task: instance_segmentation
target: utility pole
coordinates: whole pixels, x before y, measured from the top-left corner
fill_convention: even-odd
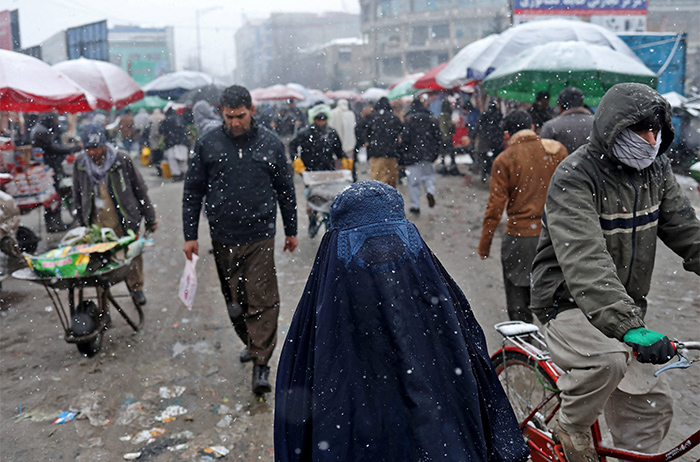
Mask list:
[[[222,8],[221,6],[211,7],[212,8],[198,9],[196,11],[196,27],[197,49],[197,57],[198,71],[202,73],[201,43],[200,24],[200,16],[204,14],[212,11],[217,10]]]

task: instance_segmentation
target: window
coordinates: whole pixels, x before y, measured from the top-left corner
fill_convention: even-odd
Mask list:
[[[401,6],[401,0],[378,0],[376,4],[376,19],[385,18],[389,18],[396,17],[400,14]]]
[[[446,39],[450,37],[450,28],[449,24],[437,24],[432,26],[432,39],[439,40]]]
[[[382,60],[382,74],[390,76],[399,76],[403,74],[401,58],[397,57],[391,58],[386,58]]]
[[[411,35],[411,45],[425,45],[427,41],[428,37],[428,28],[425,26],[416,26],[412,28]]]
[[[409,0],[409,7],[411,12],[419,12],[435,10],[442,10],[450,8],[452,6],[453,0]]]
[[[432,67],[431,64],[431,56],[429,52],[425,51],[421,51],[419,52],[415,52],[407,53],[406,57],[407,61],[408,70],[411,72],[424,71]]]

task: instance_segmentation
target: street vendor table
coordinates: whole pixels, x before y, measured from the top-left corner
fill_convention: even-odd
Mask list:
[[[118,311],[135,332],[139,331],[143,324],[144,318],[143,312],[133,295],[133,291],[129,289],[134,307],[136,318],[134,320],[134,313],[130,314],[117,302],[110,289],[113,285],[125,281],[128,275],[133,269],[134,262],[132,257],[118,266],[107,270],[97,271],[89,275],[72,277],[38,277],[31,268],[26,268],[15,271],[11,274],[16,279],[37,283],[44,286],[55,308],[62,326],[65,332],[65,341],[69,343],[76,343],[79,351],[88,356],[92,356],[100,350],[104,331],[111,325],[110,304]],[[96,291],[96,304],[91,300],[85,297],[84,290],[90,288]],[[64,305],[58,293],[62,290],[68,290],[68,307]]]

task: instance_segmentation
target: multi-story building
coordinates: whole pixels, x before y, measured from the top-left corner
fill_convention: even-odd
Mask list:
[[[157,28],[144,28],[133,26],[117,26],[108,30],[109,60],[123,69],[139,84],[143,85],[166,73],[175,71],[175,51],[173,27]]]
[[[360,38],[345,38],[343,39],[336,39],[326,44],[306,50],[302,50],[297,61],[299,68],[304,70],[305,85],[311,88],[326,90],[354,89],[362,82],[366,80],[365,70],[359,65],[362,61],[364,45]]]
[[[461,48],[474,41],[493,33],[499,33],[510,25],[508,0],[360,0],[361,12],[360,16],[363,41],[366,42],[363,67],[367,69],[371,80],[380,85],[391,83],[404,75],[427,70],[452,58]]]
[[[250,21],[240,28],[235,35],[237,63],[236,74],[236,81],[252,88],[267,86],[278,83],[296,82],[305,85],[314,77],[313,70],[304,68],[299,62],[302,58],[302,50],[308,50],[341,38],[359,38],[360,34],[359,15],[328,12],[326,13],[273,13],[268,20]]]

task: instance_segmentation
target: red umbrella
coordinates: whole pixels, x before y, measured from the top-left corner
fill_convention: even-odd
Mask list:
[[[117,110],[129,104],[141,100],[145,94],[135,80],[119,67],[109,62],[82,58],[74,60],[65,61],[54,65],[53,67],[66,75],[95,96],[97,100],[97,107],[109,111],[114,106]]]
[[[433,68],[429,70],[414,83],[414,88],[421,89],[440,90],[444,90],[445,88],[441,86],[436,82],[435,78],[437,74],[449,64],[449,62],[444,62]]]
[[[282,84],[278,84],[270,87],[253,89],[250,93],[254,101],[281,100],[293,99],[298,100],[303,100],[306,98],[300,92]]]
[[[27,55],[0,49],[0,110],[5,111],[36,112],[48,112],[55,110],[62,112],[72,112],[92,111],[95,105],[95,98],[72,80],[46,63]]]

